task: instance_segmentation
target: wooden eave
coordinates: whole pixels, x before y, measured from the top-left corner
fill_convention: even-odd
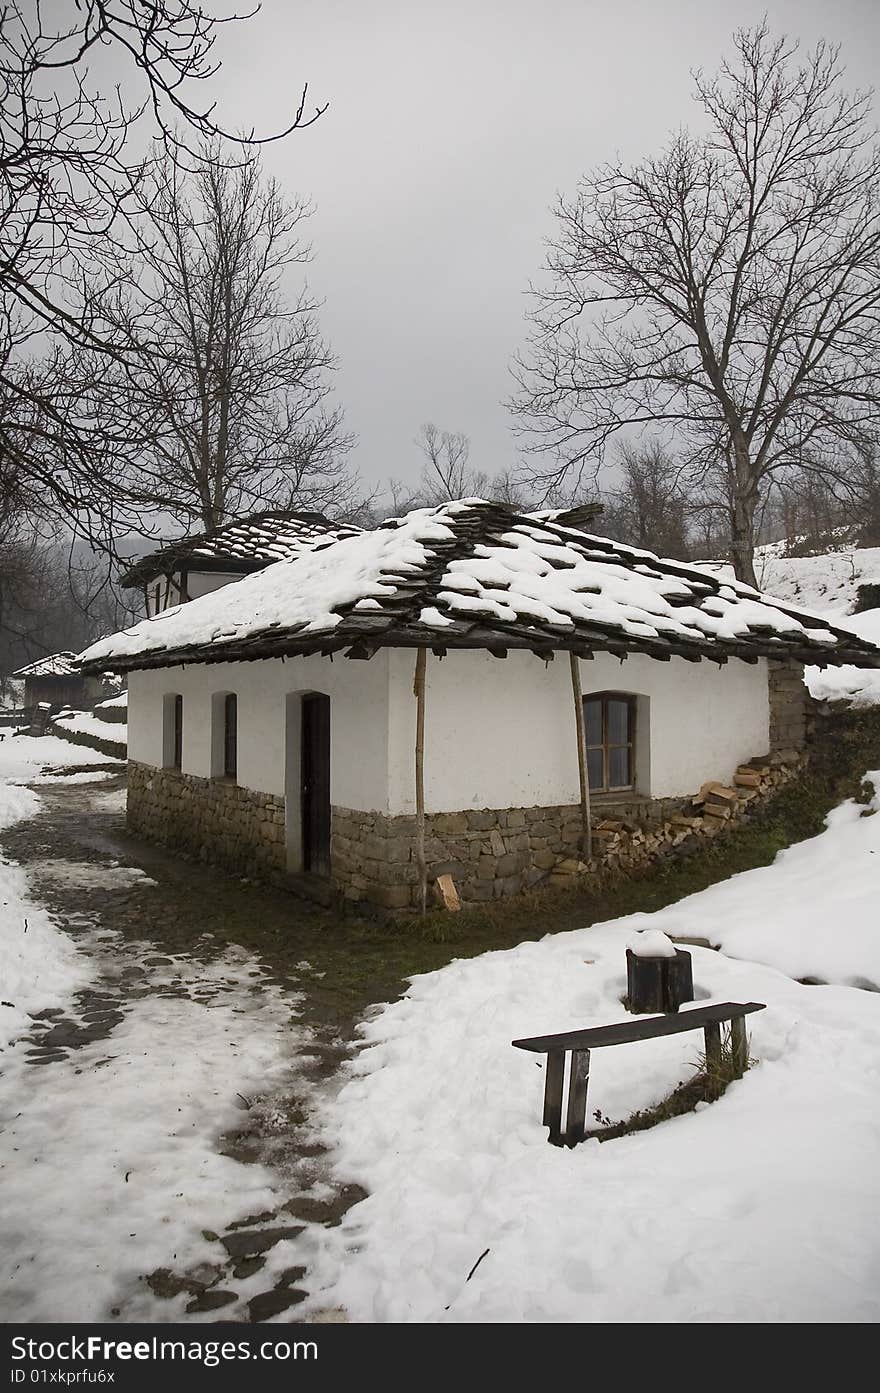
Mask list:
[[[548,659],[556,652],[571,652],[588,659],[596,652],[607,652],[624,659],[632,653],[641,653],[663,662],[675,657],[694,662],[705,660],[723,664],[731,657],[753,663],[762,657],[821,666],[853,665],[880,668],[880,651],[853,646],[830,648],[825,644],[757,636],[735,640],[708,638],[703,640],[625,635],[610,625],[594,624],[552,629],[513,624],[495,627],[479,621],[455,621],[439,630],[395,621],[393,616],[351,614],[338,627],[321,632],[281,629],[280,625],[243,638],[146,652],[83,664],[83,671],[127,671],[174,666],[282,658],[349,651],[346,656],[365,660],[382,648],[430,648],[438,652],[482,649],[501,657],[509,650],[526,650]]]

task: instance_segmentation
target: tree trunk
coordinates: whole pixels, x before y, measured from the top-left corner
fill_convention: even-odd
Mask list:
[[[757,481],[745,440],[734,440],[734,483],[731,516],[731,545],[734,568],[737,579],[756,588],[758,584],[754,568],[755,534],[755,517],[758,501]]]

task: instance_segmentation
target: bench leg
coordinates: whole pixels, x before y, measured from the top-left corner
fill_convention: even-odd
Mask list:
[[[589,1079],[590,1057],[590,1050],[573,1050],[570,1075],[566,1127],[566,1145],[573,1147],[584,1140],[587,1092]]]
[[[731,1019],[731,1041],[733,1066],[736,1077],[741,1078],[748,1065],[748,1048],[744,1016],[738,1016]]]
[[[550,1129],[548,1141],[555,1145],[562,1145],[562,1110],[565,1052],[561,1050],[553,1050],[546,1055],[543,1115],[543,1124]]]
[[[719,1079],[722,1060],[721,1035],[720,1025],[717,1021],[704,1026],[706,1065],[709,1082],[709,1090],[712,1096],[717,1096],[720,1088]]]

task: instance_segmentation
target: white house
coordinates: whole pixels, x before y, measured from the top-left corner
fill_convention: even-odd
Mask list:
[[[267,512],[231,522],[211,531],[177,540],[141,558],[124,572],[121,579],[122,587],[143,590],[146,613],[152,615],[214,591],[282,559],[290,559],[316,544],[356,533],[359,529],[349,525],[333,523],[318,512]]]
[[[728,781],[743,760],[804,745],[803,663],[880,665],[880,650],[848,632],[734,582],[585,533],[567,514],[520,514],[502,505],[466,500],[416,512],[310,551],[102,641],[81,656],[86,670],[113,668],[129,675],[130,826],[145,835],[245,871],[290,878],[303,887],[393,909],[413,908],[437,875],[450,874],[465,899],[489,899],[537,883],[563,857],[583,854],[585,802],[596,824],[614,813],[647,820],[671,813],[709,780]]]

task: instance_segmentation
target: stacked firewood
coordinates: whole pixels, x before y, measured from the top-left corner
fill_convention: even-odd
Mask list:
[[[594,822],[592,829],[593,857],[590,863],[569,856],[556,863],[549,877],[550,884],[561,883],[573,875],[610,870],[625,870],[661,856],[692,838],[714,836],[746,816],[759,803],[792,778],[802,764],[802,756],[793,749],[755,758],[737,768],[730,785],[712,781],[705,783],[697,794],[678,811],[662,823],[642,825],[626,819],[608,817]]]

